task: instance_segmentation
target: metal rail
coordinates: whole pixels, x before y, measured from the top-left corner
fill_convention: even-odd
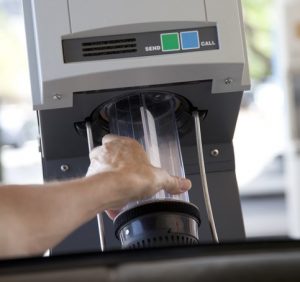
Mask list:
[[[103,253],[106,249],[105,231],[103,218],[103,214],[101,213],[102,214],[97,214],[98,227],[100,242],[100,246]],[[88,141],[89,152],[91,152],[93,149],[94,148],[93,135],[90,122],[86,122],[87,141]]]
[[[198,155],[200,171],[201,182],[204,196],[205,204],[212,236],[215,243],[219,243],[219,240],[216,228],[216,226],[213,213],[212,208],[209,192],[207,181],[204,157],[202,140],[201,131],[201,124],[200,120],[199,113],[198,111],[194,111],[193,114],[195,125],[196,134],[197,146]]]

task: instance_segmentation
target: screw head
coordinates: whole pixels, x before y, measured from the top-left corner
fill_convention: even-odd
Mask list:
[[[218,157],[220,155],[220,151],[217,149],[215,149],[210,152],[210,153],[212,157]]]
[[[230,78],[226,78],[225,81],[224,81],[226,85],[228,85],[232,84],[233,80],[233,79],[229,77]]]
[[[62,172],[67,172],[69,170],[69,166],[67,164],[63,164],[63,166],[62,164],[60,168]]]
[[[61,100],[62,99],[62,95],[58,94],[54,94],[56,95],[53,95],[53,100]]]

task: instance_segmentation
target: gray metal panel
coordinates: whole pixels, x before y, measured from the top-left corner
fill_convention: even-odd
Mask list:
[[[46,181],[67,180],[66,179],[82,177],[86,175],[87,169],[89,165],[89,158],[87,153],[85,156],[79,157],[69,158],[53,159],[43,158],[42,161],[44,177]],[[62,165],[67,165],[68,169],[63,171],[61,168]]]
[[[207,20],[213,22],[217,20],[220,31],[219,33],[220,37],[219,39],[222,44],[230,46],[231,45],[233,53],[228,52],[227,56],[232,58],[236,51],[234,51],[235,45],[236,44],[241,48],[243,55],[244,68],[242,74],[241,85],[245,87],[244,90],[250,89],[251,82],[250,81],[249,69],[246,42],[244,25],[243,16],[242,1],[240,0],[228,1],[230,0],[220,2],[220,0],[206,0]],[[226,21],[230,21],[234,19],[237,22],[228,29]],[[240,42],[238,43],[233,44],[233,42],[237,42],[236,39]],[[222,5],[222,8],[219,6]]]
[[[238,187],[236,179],[235,171],[229,171],[225,172],[209,173],[207,175],[213,210],[216,223],[217,230],[219,235],[220,242],[236,242],[245,240],[245,233],[242,213],[240,200]]]
[[[58,255],[75,253],[92,252],[100,251],[100,247],[98,230],[98,226],[97,219],[95,218],[81,227],[75,231],[64,240],[58,245],[54,249],[50,250],[50,255],[53,256]]]
[[[237,1],[240,13],[240,27],[242,39],[243,48],[244,52],[245,65],[244,68],[242,81],[242,85],[247,86],[248,86],[249,89],[251,87],[250,74],[248,57],[247,52],[247,47],[246,38],[244,21],[243,12],[242,2],[241,1]]]
[[[235,168],[234,152],[232,143],[220,143],[218,144],[207,144],[203,146],[204,157],[205,159],[206,171],[207,173],[212,172],[218,172],[234,170]],[[199,174],[198,159],[197,154],[195,154],[195,148],[192,146],[188,147],[181,147],[184,155],[184,164],[185,170],[187,174]],[[212,150],[218,150],[220,154],[216,157],[212,156]],[[194,136],[190,136],[190,138],[195,138]]]
[[[102,30],[106,28],[115,27],[128,26],[139,23],[141,28],[148,23],[154,23],[183,22],[187,22],[191,21],[196,22],[206,22],[206,14],[204,0],[191,0],[183,5],[182,0],[160,1],[161,0],[144,1],[138,0],[122,1],[113,1],[85,0],[83,3],[82,0],[69,0],[70,19],[73,33],[78,33],[98,29]]]
[[[57,255],[74,253],[93,252],[101,251],[99,235],[98,228],[98,224],[97,217],[93,219],[76,230],[71,234],[57,246],[51,250],[51,255]],[[108,242],[108,250],[120,250],[121,246],[120,242],[116,239],[112,222],[104,213],[103,217],[105,226],[105,235]]]
[[[217,227],[221,241],[242,240],[245,236],[239,197],[235,175],[234,155],[232,140],[242,95],[241,92],[222,95],[212,95],[211,90],[211,81],[201,81],[188,83],[151,86],[146,86],[142,88],[120,89],[90,93],[74,94],[74,108],[40,111],[40,125],[43,133],[42,138],[44,152],[44,176],[46,180],[66,179],[85,175],[89,162],[87,140],[76,133],[73,122],[85,120],[97,106],[114,97],[131,93],[137,91],[170,91],[184,96],[195,106],[202,110],[208,110],[208,115],[202,123],[202,130],[204,145],[204,152],[207,169],[209,186],[211,193],[212,203],[216,216]],[[193,188],[190,194],[191,201],[200,207],[202,222],[200,229],[201,242],[211,242],[211,236],[207,219],[200,181],[197,154],[195,154],[196,146],[195,132],[192,126],[188,134],[180,138],[186,174],[193,182]],[[84,231],[77,231],[63,242],[58,248],[54,249],[54,254],[76,250],[90,250],[93,245],[95,250],[99,249],[99,241],[96,236],[98,231],[93,224],[88,227],[84,227]],[[112,223],[106,220],[106,228],[107,236],[111,238],[109,248],[114,248],[118,246],[118,242],[114,238]],[[212,157],[210,153],[213,149],[218,149],[220,153],[219,157]],[[59,167],[64,164],[68,164],[70,171],[62,172]],[[91,239],[92,232],[94,240]]]
[[[23,6],[23,10],[25,25],[27,48],[28,59],[30,71],[30,76],[32,96],[32,100],[34,105],[42,104],[42,99],[41,95],[42,91],[40,87],[40,79],[38,71],[39,68],[38,65],[36,42],[34,30],[34,19],[32,7],[32,1],[24,0],[22,2]]]
[[[235,173],[233,170],[223,172],[207,173],[208,184],[209,188],[213,211],[220,242],[233,242],[245,240],[245,235],[238,188]],[[200,242],[204,243],[213,242],[208,221],[201,185],[200,176],[195,174],[192,175],[186,174],[192,181],[193,187],[189,193],[191,201],[199,207],[202,222],[199,231]]]
[[[208,110],[208,114],[203,124],[203,140],[204,144],[231,143],[233,136],[240,105],[241,97],[241,92],[233,93],[228,93],[225,95],[211,95],[211,82],[208,81],[204,82],[195,82],[179,84],[162,85],[147,87],[102,91],[90,93],[74,94],[74,108],[40,111],[40,120],[42,128],[48,129],[43,134],[42,142],[43,154],[47,159],[60,159],[69,158],[87,155],[88,150],[85,138],[78,136],[74,128],[74,122],[84,120],[97,106],[114,97],[129,94],[136,91],[169,91],[186,97],[194,106],[198,106],[200,110]],[[191,146],[195,145],[195,139],[192,135],[188,138],[184,138],[182,142],[182,146]],[[56,142],[50,141],[55,139]]]
[[[117,0],[112,3],[108,1],[85,1],[82,8],[82,1],[76,1],[75,17],[80,17],[80,25],[87,26],[78,33],[72,33],[70,23],[72,12],[66,0],[32,0],[34,7],[32,14],[36,39],[37,65],[40,76],[39,79],[40,93],[33,92],[34,95],[38,95],[43,98],[33,98],[42,103],[33,105],[37,110],[73,107],[73,93],[81,91],[90,91],[98,89],[110,89],[114,87],[119,88],[167,83],[174,83],[200,79],[205,80],[209,79],[213,80],[212,93],[227,93],[244,90],[249,87],[247,78],[247,61],[245,55],[245,44],[241,26],[242,20],[240,5],[240,0],[228,0],[220,5],[220,0],[205,0],[206,8],[198,9],[199,5],[204,6],[204,1],[190,1],[188,7],[185,2],[172,0],[158,1],[166,17],[160,19],[162,10],[152,14],[145,10],[145,5],[154,8],[153,3],[145,1],[134,1],[138,4],[132,7],[125,4],[123,0]],[[134,33],[160,30],[181,29],[190,28],[194,26],[204,27],[210,24],[218,25],[220,49],[203,52],[187,52],[180,54],[170,54],[166,56],[160,56],[107,60],[65,64],[63,58],[61,40],[68,38],[80,38],[84,37]],[[110,16],[97,19],[99,26],[95,26],[92,15],[101,13]],[[88,4],[101,6],[101,10],[96,11],[90,8]],[[123,5],[127,5],[123,11],[112,9]],[[192,9],[193,19],[186,13],[187,9]],[[225,81],[228,77],[232,78],[232,83],[226,85]],[[52,99],[58,93],[62,99]],[[81,8],[88,11],[81,14]],[[119,13],[123,14],[119,18],[115,16]],[[125,21],[117,23],[121,18]],[[91,29],[86,29],[89,25]],[[140,10],[137,8],[143,6]],[[128,14],[124,14],[126,10]]]

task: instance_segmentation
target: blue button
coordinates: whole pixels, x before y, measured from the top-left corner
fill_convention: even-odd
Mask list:
[[[182,48],[183,50],[194,49],[199,49],[200,47],[199,36],[198,31],[189,31],[185,32],[181,32],[181,42]]]

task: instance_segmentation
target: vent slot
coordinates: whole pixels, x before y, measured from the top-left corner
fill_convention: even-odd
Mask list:
[[[136,38],[127,38],[129,39],[125,39],[111,40],[101,41],[85,42],[81,44],[82,50],[82,56],[85,57],[96,57],[109,55],[113,55],[129,53],[133,53],[137,52],[137,47]]]

